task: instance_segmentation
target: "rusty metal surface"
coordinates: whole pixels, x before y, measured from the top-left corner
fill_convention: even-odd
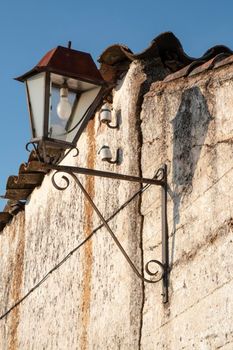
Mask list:
[[[90,81],[98,82],[100,85],[105,83],[94,61],[89,53],[83,52],[60,46],[59,46],[46,53],[45,55],[33,69],[26,73],[20,76],[15,79],[19,81],[24,81],[29,77],[41,71],[47,71],[52,72],[70,77],[77,79],[81,77],[87,79],[85,80]]]

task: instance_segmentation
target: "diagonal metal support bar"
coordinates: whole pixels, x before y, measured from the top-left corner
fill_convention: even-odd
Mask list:
[[[91,169],[77,167],[57,165],[50,165],[46,164],[46,168],[56,170],[52,178],[52,182],[55,188],[59,190],[65,190],[70,184],[69,178],[65,175],[62,176],[66,183],[63,187],[57,184],[55,177],[57,173],[61,173],[69,175],[72,177],[79,187],[87,200],[91,205],[119,249],[125,258],[127,262],[133,271],[143,282],[152,283],[158,283],[162,278],[163,290],[162,294],[164,303],[168,302],[168,284],[169,262],[168,239],[167,210],[167,169],[166,165],[159,169],[156,174],[154,179],[150,179],[126,175],[107,172]],[[97,176],[130,181],[151,184],[161,186],[161,197],[162,235],[162,262],[154,259],[149,261],[145,266],[146,273],[154,279],[149,279],[140,273],[132,261],[105,219],[84,187],[79,180],[76,174],[83,174],[93,176]],[[152,264],[157,264],[157,270],[154,272],[150,270]],[[159,266],[160,274],[158,268]]]

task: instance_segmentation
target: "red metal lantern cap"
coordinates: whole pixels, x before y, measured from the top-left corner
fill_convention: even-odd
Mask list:
[[[46,71],[51,72],[69,77],[76,79],[79,79],[102,85],[106,83],[102,77],[94,61],[89,53],[87,53],[60,46],[59,46],[46,53],[46,54],[33,69],[27,72],[21,76],[15,79],[22,82],[28,78],[40,72]]]

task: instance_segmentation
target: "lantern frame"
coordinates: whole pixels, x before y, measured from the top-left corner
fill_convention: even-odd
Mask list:
[[[16,79],[21,82],[25,82],[26,88],[28,105],[32,137],[30,142],[38,145],[43,144],[44,147],[63,149],[71,148],[75,148],[76,144],[87,124],[100,104],[109,89],[109,87],[102,77],[93,60],[90,54],[83,52],[60,46],[58,46],[47,53],[34,68]],[[49,136],[49,122],[51,117],[50,113],[50,109],[52,86],[52,75],[56,75],[60,77],[65,81],[73,80],[86,86],[90,84],[99,89],[96,95],[88,105],[88,107],[82,116],[80,116],[78,123],[73,129],[74,130],[79,126],[71,141],[67,141],[52,137]],[[43,103],[43,117],[40,122],[44,125],[40,125],[42,132],[41,136],[36,136],[36,131],[35,122],[33,114],[33,107],[31,103],[30,90],[28,83],[28,80],[34,76],[37,76],[42,73],[46,74],[45,75]],[[78,89],[74,90],[68,86],[68,90],[75,93],[78,97]],[[80,90],[79,97],[85,92],[90,90],[90,86],[89,89]],[[62,88],[62,83],[56,87]]]

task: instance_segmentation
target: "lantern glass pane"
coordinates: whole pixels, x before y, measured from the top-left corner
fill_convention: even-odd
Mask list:
[[[100,90],[100,87],[95,87],[90,90],[83,92],[79,97],[75,106],[74,107],[73,115],[70,119],[68,124],[67,125],[67,140],[68,142],[72,142],[82,125],[85,120],[86,113],[93,102],[97,96]]]
[[[60,141],[64,141],[72,144],[75,137],[76,137],[77,133],[85,121],[85,117],[86,113],[98,94],[101,88],[99,86],[85,82],[57,75],[52,73],[51,76],[50,95],[49,124],[48,137]],[[65,110],[64,114],[59,113],[59,105],[62,101]],[[65,92],[65,99],[64,96],[64,88]]]
[[[43,136],[44,121],[44,117],[45,89],[45,73],[42,73],[35,75],[27,79],[27,87],[28,99],[29,109],[31,120],[33,137],[39,138]]]

